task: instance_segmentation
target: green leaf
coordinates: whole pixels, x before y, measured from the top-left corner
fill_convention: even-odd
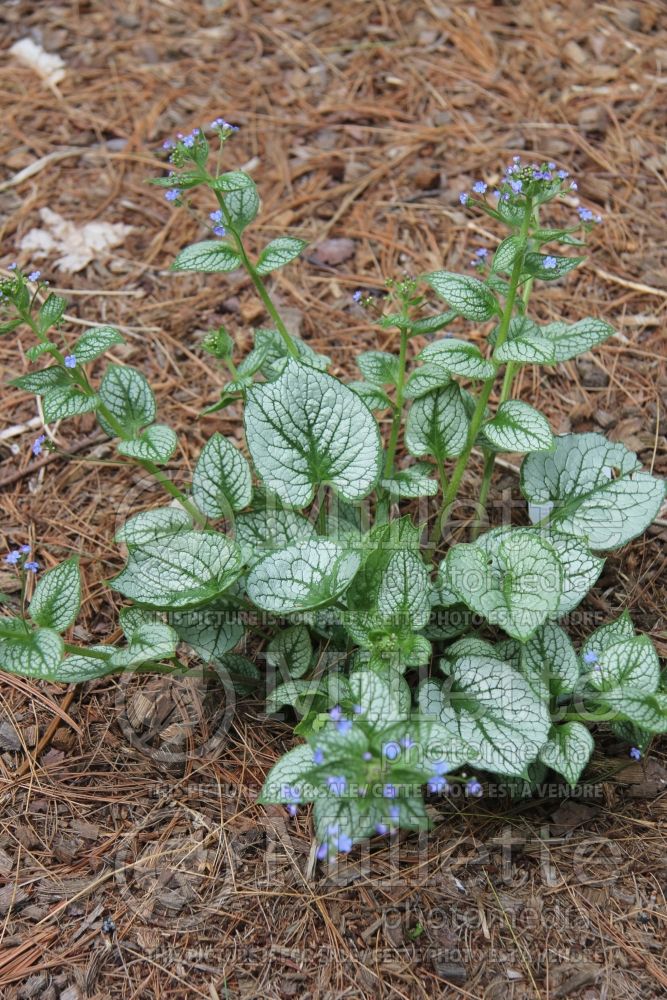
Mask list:
[[[513,637],[525,641],[558,607],[562,585],[562,571],[557,554],[548,543],[527,532],[509,530],[499,533],[491,532],[472,544],[459,543],[449,550],[446,561],[446,583],[471,610],[483,615],[492,624],[497,624]]]
[[[524,460],[521,470],[521,490],[528,501],[536,505],[554,504],[549,519],[551,528],[563,533],[585,538],[592,550],[605,550],[621,546],[641,533],[658,514],[665,494],[664,483],[641,471],[636,456],[621,444],[609,442],[601,435],[593,433],[556,436],[554,450],[550,453],[533,453]]]
[[[116,669],[124,670],[151,661],[160,661],[174,656],[178,637],[173,628],[163,623],[155,622],[143,624],[133,631],[127,645],[123,647],[113,649],[109,663]]]
[[[551,727],[548,740],[540,750],[539,757],[540,761],[564,777],[570,786],[576,785],[594,749],[594,741],[588,729],[581,723],[575,721]]]
[[[652,694],[657,690],[660,680],[660,666],[657,654],[648,636],[641,635],[619,640],[609,645],[603,650],[598,649],[598,660],[594,668],[588,675],[588,683],[590,687],[602,691],[615,688],[625,687]]]
[[[65,631],[75,620],[80,609],[81,587],[79,566],[77,557],[71,557],[43,575],[36,586],[29,608],[29,613],[33,621],[38,625],[61,632]]]
[[[396,385],[400,375],[400,366],[398,356],[382,351],[369,351],[359,355],[357,359],[358,366],[367,382],[380,387],[386,384]]]
[[[468,655],[442,665],[450,677],[444,686],[433,680],[426,681],[419,688],[419,704],[424,715],[437,717],[445,727],[451,739],[470,748],[469,761],[473,766],[507,775],[523,775],[527,766],[537,758],[540,749],[548,737],[550,722],[547,706],[534,694],[526,680],[508,664],[493,657]]]
[[[294,545],[266,557],[254,566],[248,577],[247,590],[249,597],[259,608],[276,613],[285,614],[324,606],[331,603],[347,589],[360,565],[360,557],[329,541],[311,541]]]
[[[575,230],[559,229],[537,229],[531,235],[531,239],[540,244],[557,241],[570,245],[581,246],[586,245],[584,241],[572,235]]]
[[[518,668],[535,692],[546,700],[557,697],[562,694],[572,692],[576,689],[580,675],[579,661],[570,639],[565,631],[554,622],[545,622],[519,650],[519,664]]]
[[[177,435],[168,425],[154,424],[145,429],[137,438],[128,441],[122,440],[117,445],[118,452],[125,456],[137,459],[151,461],[158,464],[162,464],[168,462],[176,448],[178,443]]]
[[[76,654],[65,657],[60,663],[54,673],[53,679],[61,683],[69,683],[78,684],[119,671],[111,662],[111,648],[107,646],[93,646],[90,652],[103,652],[107,655],[103,658]]]
[[[239,643],[244,634],[244,627],[239,617],[239,613],[222,600],[199,608],[176,612],[169,616],[170,623],[182,641],[191,647],[203,661],[220,660]]]
[[[445,313],[441,313],[436,315],[425,317],[412,323],[409,329],[411,336],[420,336],[436,332],[446,327],[458,317],[458,313],[452,310]]]
[[[165,176],[149,179],[148,183],[157,186],[167,188],[176,188],[180,190],[184,190],[191,189],[203,183],[203,178],[201,173],[192,171],[183,171],[178,173],[172,172]]]
[[[462,391],[457,383],[453,382],[441,389],[419,398],[412,403],[406,423],[405,442],[407,449],[417,457],[432,455],[439,461],[459,455],[466,444],[469,421]]]
[[[267,647],[267,662],[269,666],[279,670],[282,676],[288,676],[294,678],[299,678],[306,674],[310,668],[313,652],[309,631],[305,625],[300,624],[282,630],[275,635]]]
[[[37,318],[39,332],[43,334],[53,326],[55,326],[61,321],[68,304],[66,299],[51,292],[40,308]]]
[[[39,359],[42,355],[55,349],[57,349],[57,345],[51,341],[45,341],[34,345],[26,351],[26,356],[29,361],[33,362]],[[20,319],[14,326],[19,326],[24,322]],[[9,330],[0,328],[0,332],[10,332]]]
[[[28,631],[21,620],[2,618],[0,622],[2,639],[0,637],[0,669],[24,676],[45,679],[57,679],[58,667],[61,662],[64,650],[63,640],[56,630],[49,628],[39,628],[34,631]]]
[[[144,511],[132,517],[115,533],[114,540],[119,543],[124,543],[130,546],[137,546],[189,530],[193,526],[190,516],[181,506],[171,506]]]
[[[313,801],[319,796],[324,796],[327,792],[304,779],[312,772],[315,766],[313,762],[313,749],[307,744],[303,744],[294,748],[280,758],[270,771],[266,779],[258,800],[261,804],[276,803],[289,803],[293,798],[284,790],[298,786],[300,794],[300,802],[308,802]]]
[[[480,322],[490,319],[495,314],[500,312],[496,298],[485,284],[473,277],[444,271],[438,271],[426,276],[426,280],[436,293],[446,300],[455,311],[467,319]]]
[[[611,713],[615,722],[627,720],[641,729],[656,733],[662,733],[667,732],[667,693],[650,693],[630,688],[623,687],[606,691],[600,694],[599,704]]]
[[[632,639],[635,635],[634,627],[628,611],[626,610],[616,619],[596,629],[588,638],[582,648],[582,656],[588,652],[594,652],[598,655],[614,644],[623,640]]]
[[[56,385],[55,387],[47,390],[43,398],[43,408],[44,418],[47,423],[85,413],[95,409],[98,401],[96,396],[88,396],[72,385],[60,386]]]
[[[24,375],[12,380],[9,384],[25,390],[31,392],[41,395],[45,394],[49,389],[56,387],[69,386],[69,380],[67,374],[60,365],[53,365],[52,366]]]
[[[242,266],[242,260],[238,252],[227,243],[217,240],[207,240],[188,246],[178,254],[170,268],[175,271],[191,271],[207,273],[227,272],[232,271]]]
[[[449,371],[437,362],[437,358],[432,358],[411,373],[405,386],[404,395],[406,399],[417,399],[433,391],[441,388],[451,383],[452,377]]]
[[[553,445],[553,436],[548,422],[544,415],[526,403],[516,400],[509,400],[500,404],[493,419],[483,424],[482,433],[484,441],[489,443],[494,451],[509,452],[530,452],[550,449]]]
[[[554,322],[541,328],[530,321],[524,321],[521,327],[516,328],[517,332],[495,351],[494,358],[499,362],[506,362],[510,361],[523,364],[554,364],[568,360],[602,343],[615,333],[613,327],[600,320],[588,318],[573,324]]]
[[[241,190],[255,187],[254,182],[248,173],[240,170],[232,170],[224,173],[216,177],[211,186],[214,190],[226,192]]]
[[[460,340],[449,338],[430,343],[424,348],[419,356],[420,360],[432,360],[451,374],[472,379],[484,380],[493,377],[497,370],[493,363],[485,359],[476,345]]]
[[[392,555],[382,575],[377,601],[377,610],[385,621],[390,621],[395,628],[408,628],[416,632],[427,623],[430,615],[429,582],[427,571],[422,559],[414,550],[404,549],[396,552]]]
[[[273,383],[257,386],[248,391],[248,400],[245,411],[246,440],[256,468],[267,486],[289,505],[302,508],[312,501],[315,485],[328,483],[344,498],[351,501],[364,498],[376,484],[380,467],[381,443],[376,421],[359,397],[332,376],[290,361],[284,374]]]
[[[283,237],[272,240],[262,251],[256,265],[257,272],[261,275],[267,274],[285,265],[297,257],[307,245],[306,241],[300,239],[288,237]]]
[[[99,389],[99,397],[111,413],[122,426],[126,438],[132,438],[141,428],[153,423],[156,415],[156,403],[151,389],[143,374],[134,368],[111,364],[106,371]],[[105,419],[98,414],[98,420],[105,431],[112,437],[116,436],[115,431],[107,423]]]
[[[386,393],[380,388],[363,381],[354,381],[346,384],[348,388],[361,398],[370,410],[384,410],[392,405],[390,400]]]
[[[200,605],[211,601],[228,588],[240,575],[242,568],[241,556],[237,545],[221,534],[209,531],[202,532],[184,531],[169,537],[168,545],[161,539],[131,547],[126,567],[110,583],[113,588],[140,605],[151,607],[176,610]]]
[[[602,571],[605,560],[593,554],[581,539],[553,532],[547,536],[547,540],[557,553],[563,572],[562,593],[555,615],[559,618],[573,610],[585,597],[597,581]]]
[[[78,363],[83,364],[93,361],[100,356],[112,346],[125,343],[124,339],[117,330],[109,326],[93,328],[84,333],[76,343],[72,352]]]
[[[247,178],[250,183],[242,187],[235,188],[227,193],[225,197],[225,206],[236,231],[240,233],[254,220],[258,213],[260,206],[260,199],[255,185],[251,178]]]
[[[295,511],[280,509],[268,509],[241,514],[235,519],[236,540],[240,547],[246,565],[252,566],[269,554],[286,548],[291,545],[317,539],[317,533],[311,522]]]
[[[194,470],[192,487],[193,497],[199,508],[208,515],[215,518],[229,517],[231,512],[240,510],[249,505],[252,495],[251,471],[248,462],[238,449],[227,439],[217,432],[210,437],[202,450]]]
[[[544,280],[556,280],[576,268],[586,258],[582,257],[556,257],[552,255],[544,255],[537,253],[530,252],[525,255],[523,266],[524,270],[529,276]],[[544,262],[550,257],[557,262],[554,267],[546,268]]]
[[[501,272],[510,273],[517,257],[523,250],[526,245],[526,240],[514,235],[510,235],[500,243],[494,255],[492,265],[492,271],[496,273]]]
[[[397,499],[410,499],[436,495],[439,488],[438,482],[416,467],[412,467],[404,470],[395,471],[391,479],[383,479],[380,484],[391,496]]]

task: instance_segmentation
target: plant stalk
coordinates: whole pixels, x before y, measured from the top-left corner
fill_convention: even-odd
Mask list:
[[[456,463],[441,507],[438,513],[430,542],[436,543],[440,540],[451,506],[455,500],[473,448],[485,417],[486,408],[494,386],[495,375],[483,383],[469,427],[466,444]],[[499,348],[505,342],[513,313],[526,250],[526,245],[514,262],[507,296],[498,330],[495,347]],[[532,203],[528,198],[519,236],[526,241],[532,216]]]

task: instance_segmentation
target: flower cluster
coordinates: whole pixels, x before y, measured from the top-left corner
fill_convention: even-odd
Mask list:
[[[24,544],[6,554],[4,558],[5,563],[21,568],[30,572],[35,573],[39,570],[39,563],[33,560],[27,560],[27,556],[31,554],[31,545]]]
[[[571,178],[568,171],[557,167],[556,163],[552,161],[541,163],[523,164],[519,156],[514,156],[512,162],[505,169],[502,179],[491,195],[498,201],[507,202],[529,195],[542,201],[547,201],[567,191],[575,192],[578,188],[577,182]],[[480,179],[473,183],[472,192],[464,191],[459,194],[459,203],[464,206],[475,202],[474,194],[484,199],[489,188],[485,181]],[[584,207],[577,209],[579,220],[584,223],[600,223],[603,217]],[[476,202],[484,208],[487,203],[483,200]]]

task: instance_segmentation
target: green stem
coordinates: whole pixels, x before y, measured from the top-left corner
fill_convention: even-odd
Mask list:
[[[299,354],[295,341],[287,330],[259,274],[250,259],[245,249],[241,236],[237,231],[225,203],[223,194],[214,190],[217,201],[225,219],[225,225],[232,237],[236,248],[242,260],[243,265],[264,305],[285,343],[287,350],[291,357],[298,360]],[[214,180],[212,176],[206,175],[209,182]]]
[[[482,519],[486,512],[486,507],[495,461],[495,451],[485,451],[485,460],[478,504],[478,514],[472,530],[472,541],[477,538],[482,526]],[[510,398],[513,382],[518,366],[517,362],[507,362],[498,404],[499,407]],[[531,276],[526,282],[522,291],[523,306],[527,308],[534,280]]]
[[[466,444],[455,465],[449,485],[436,519],[431,540],[435,544],[440,540],[447,516],[456,497],[472,451],[485,418],[486,408],[495,384],[496,375],[483,382],[469,426]],[[526,250],[525,244],[523,250],[518,254],[513,266],[507,295],[498,330],[495,346],[496,350],[505,342],[513,313]],[[522,240],[526,241],[532,216],[532,201],[527,198],[524,216],[519,235]]]

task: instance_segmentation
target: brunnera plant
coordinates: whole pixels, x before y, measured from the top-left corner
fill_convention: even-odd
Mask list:
[[[428,827],[425,795],[482,794],[484,777],[500,776],[525,792],[551,769],[575,785],[591,754],[598,725],[608,722],[639,756],[653,734],[667,731],[667,696],[653,644],[635,631],[628,614],[596,629],[577,651],[560,621],[578,605],[601,574],[605,554],[644,532],[660,508],[665,491],[627,448],[596,433],[553,435],[547,417],[511,393],[520,366],[557,364],[596,347],[614,332],[596,317],[539,324],[527,312],[534,283],[561,278],[579,265],[586,234],[599,218],[583,207],[573,226],[551,227],[540,218],[546,205],[568,198],[577,185],[552,163],[524,165],[517,156],[492,194],[480,180],[459,201],[495,219],[509,233],[493,251],[477,250],[474,275],[443,270],[390,283],[385,300],[357,291],[353,298],[396,334],[397,352],[367,351],[356,359],[362,378],[347,384],[329,373],[330,361],[287,331],[263,279],[301,254],[304,240],[280,236],[253,256],[244,238],[261,205],[250,175],[218,166],[234,127],[218,118],[211,127],[218,149],[214,158],[202,129],[169,143],[170,175],[153,180],[176,206],[188,206],[188,192],[204,186],[215,199],[207,238],[180,251],[172,269],[217,274],[245,268],[269,316],[269,327],[255,330],[253,350],[240,360],[227,330],[212,331],[203,346],[230,374],[214,412],[234,403],[244,409],[245,451],[215,431],[202,448],[190,483],[178,485],[165,469],[179,445],[175,430],[156,421],[156,401],[147,380],[137,368],[112,362],[92,381],[87,367],[123,340],[113,327],[92,328],[75,341],[61,331],[67,301],[15,267],[1,283],[5,334],[27,326],[36,340],[25,352],[37,369],[12,383],[39,395],[46,424],[92,411],[122,457],[139,465],[164,487],[170,502],[130,517],[114,537],[127,553],[125,567],[108,585],[130,602],[120,612],[122,643],[83,647],[64,638],[80,611],[80,570],[73,557],[40,576],[28,603],[28,582],[40,568],[25,544],[4,557],[20,574],[21,599],[5,598],[6,613],[0,620],[0,664],[8,672],[75,684],[118,671],[226,670],[243,692],[260,683],[262,658],[278,680],[269,692],[267,711],[293,710],[300,742],[269,771],[260,801],[285,804],[290,814],[312,801],[319,859],[331,858],[365,837]],[[524,453],[520,482],[531,524],[482,530],[495,457],[501,452]],[[478,515],[468,541],[446,545],[441,538],[474,449],[485,456]],[[486,351],[461,337],[435,336],[458,319],[489,331]],[[33,444],[34,454],[53,446],[47,429]],[[409,342],[418,335],[428,342],[415,358]],[[433,311],[433,297],[446,303],[446,311]],[[252,660],[238,650],[264,651]],[[406,460],[397,460],[402,433]],[[500,379],[498,403],[489,406]]]

